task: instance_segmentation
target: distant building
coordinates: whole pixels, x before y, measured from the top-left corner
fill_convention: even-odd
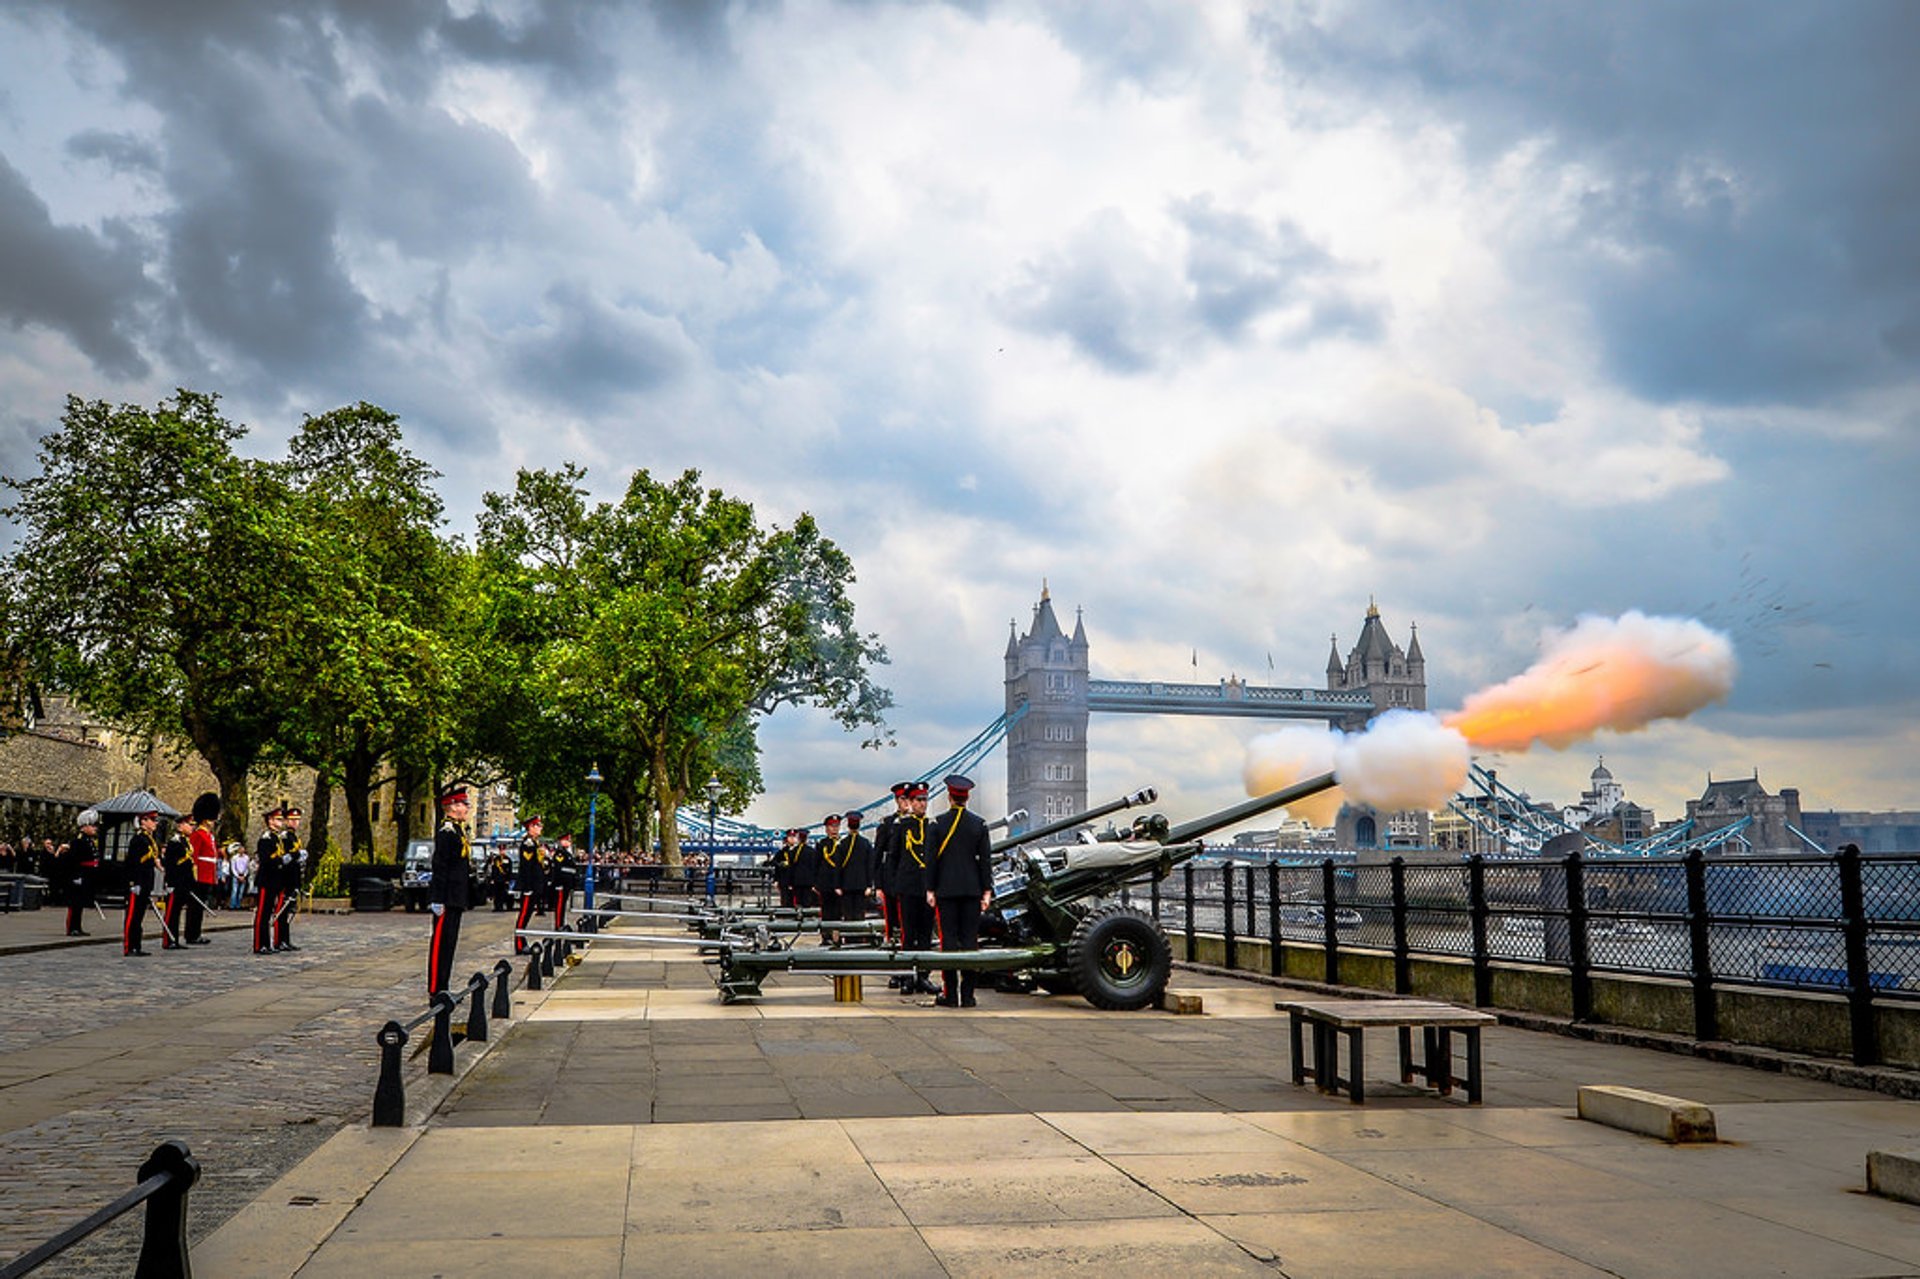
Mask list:
[[[1920,853],[1920,811],[1807,810],[1803,814],[1804,821],[1798,826],[1811,840],[1830,851],[1835,851],[1851,842],[1867,853]]]
[[[1700,799],[1687,801],[1686,817],[1693,822],[1692,838],[1731,826],[1746,817],[1753,820],[1740,834],[1754,852],[1787,853],[1808,851],[1806,844],[1787,827],[1804,828],[1798,789],[1784,787],[1776,794],[1768,793],[1756,774],[1752,778],[1724,781],[1709,781]]]
[[[1630,844],[1647,838],[1655,832],[1657,825],[1653,811],[1627,800],[1623,787],[1606,767],[1602,755],[1590,777],[1590,787],[1582,793],[1579,803],[1562,810],[1561,817],[1565,824],[1594,838],[1613,844]]]
[[[1425,661],[1415,626],[1411,626],[1409,645],[1404,651],[1390,638],[1376,604],[1370,600],[1358,639],[1343,662],[1339,654],[1337,635],[1332,637],[1325,682],[1328,690],[1366,690],[1372,701],[1372,713],[1350,718],[1340,726],[1351,732],[1361,730],[1372,717],[1391,709],[1426,710]],[[1342,806],[1334,828],[1339,847],[1362,850],[1423,848],[1431,845],[1430,815],[1424,811],[1385,813],[1367,806],[1348,804]]]

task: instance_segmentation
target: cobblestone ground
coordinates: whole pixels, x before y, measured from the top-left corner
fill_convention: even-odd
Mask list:
[[[296,927],[297,953],[254,958],[244,933],[214,933],[213,945],[140,959],[124,959],[113,944],[0,956],[0,987],[7,991],[7,1016],[0,1030],[0,1260],[16,1256],[132,1186],[138,1164],[161,1140],[185,1139],[204,1170],[190,1201],[190,1233],[202,1239],[346,1123],[365,1118],[379,1067],[373,1035],[389,1018],[409,1019],[424,1009],[425,916],[396,914],[303,917]],[[39,1273],[51,1275],[128,1274],[138,1249],[140,1213],[136,1210]],[[469,912],[460,947],[459,972],[483,969],[507,954],[510,915]],[[423,1058],[409,1064],[410,1078],[424,1072]]]

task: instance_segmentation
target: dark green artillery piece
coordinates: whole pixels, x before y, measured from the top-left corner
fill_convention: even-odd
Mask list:
[[[1330,772],[1174,827],[1158,814],[1136,819],[1130,829],[1080,843],[1044,845],[1037,841],[1102,815],[1154,799],[1149,790],[995,844],[1008,858],[997,879],[993,904],[981,922],[982,946],[968,951],[913,951],[890,947],[801,947],[767,935],[721,940],[716,949],[717,982],[724,1003],[757,997],[768,974],[782,972],[840,975],[964,969],[996,975],[1006,988],[1080,994],[1099,1009],[1133,1010],[1157,1003],[1171,973],[1171,944],[1156,919],[1132,906],[1098,901],[1118,894],[1122,886],[1161,879],[1203,850],[1206,835],[1327,790],[1338,783]]]

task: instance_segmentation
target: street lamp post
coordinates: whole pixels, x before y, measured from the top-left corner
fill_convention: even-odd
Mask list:
[[[604,779],[597,769],[597,760],[591,767],[586,779],[591,788],[590,795],[587,861],[584,883],[584,900],[587,911],[592,912],[595,908],[595,892],[596,888],[595,823],[598,790]]]
[[[714,900],[716,883],[716,859],[715,855],[717,810],[719,798],[723,787],[716,774],[711,774],[704,788],[709,800],[709,836],[708,859],[705,881],[705,897],[710,905]]]

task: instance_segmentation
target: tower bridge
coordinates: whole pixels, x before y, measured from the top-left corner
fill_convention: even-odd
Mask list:
[[[1415,631],[1405,651],[1388,636],[1377,607],[1370,603],[1356,644],[1343,661],[1335,637],[1328,661],[1325,688],[1266,686],[1229,678],[1213,684],[1093,679],[1090,675],[1088,636],[1079,610],[1071,636],[1061,626],[1045,587],[1024,636],[1011,624],[1005,656],[1005,708],[1009,810],[1025,808],[1037,823],[1086,810],[1088,731],[1092,713],[1165,714],[1309,721],[1347,729],[1359,728],[1379,712],[1395,707],[1426,709],[1425,660]]]

